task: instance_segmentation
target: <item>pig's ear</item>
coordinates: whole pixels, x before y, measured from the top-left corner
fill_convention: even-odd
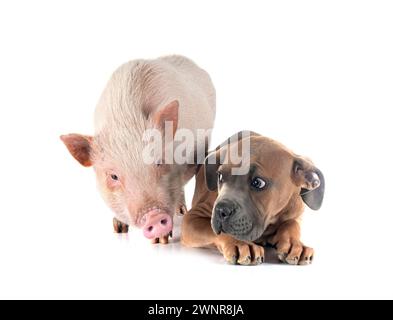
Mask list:
[[[163,108],[156,112],[153,116],[153,121],[154,127],[158,128],[160,130],[164,130],[165,128],[165,122],[169,122],[169,124],[172,124],[173,132],[173,136],[174,136],[177,129],[178,124],[178,120],[179,104],[178,100],[174,100],[167,105]]]
[[[93,139],[91,136],[87,136],[78,134],[70,134],[66,135],[61,135],[60,138],[66,146],[71,154],[78,162],[84,166],[88,167],[92,165],[91,154],[92,156],[92,143]]]

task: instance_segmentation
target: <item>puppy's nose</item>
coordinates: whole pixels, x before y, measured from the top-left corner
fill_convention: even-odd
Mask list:
[[[215,208],[215,211],[219,218],[224,219],[226,219],[230,217],[235,211],[235,207],[233,204],[226,202],[221,202],[217,204]]]

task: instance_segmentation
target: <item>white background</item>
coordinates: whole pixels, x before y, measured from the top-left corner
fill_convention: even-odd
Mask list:
[[[388,1],[142,1],[9,1],[0,3],[0,144],[1,148],[0,219],[0,298],[214,298],[218,299],[307,298],[392,298],[392,230],[393,226],[392,195],[393,21],[393,5]],[[325,174],[327,187],[325,202],[320,212],[305,211],[304,242],[316,250],[315,264],[308,267],[296,267],[270,263],[255,267],[228,266],[221,256],[213,251],[182,248],[178,242],[165,246],[152,246],[135,229],[126,238],[112,234],[111,215],[96,191],[93,170],[81,167],[69,154],[58,138],[60,134],[72,132],[93,134],[93,110],[103,88],[114,69],[127,60],[138,58],[151,58],[170,53],[182,54],[191,58],[211,74],[217,90],[217,116],[213,142],[214,146],[240,129],[250,129],[279,140],[300,154],[309,156]],[[191,199],[193,186],[187,185],[187,200]]]

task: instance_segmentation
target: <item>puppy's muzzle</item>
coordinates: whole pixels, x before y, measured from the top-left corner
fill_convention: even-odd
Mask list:
[[[216,234],[220,234],[223,228],[223,224],[227,223],[232,216],[236,213],[238,209],[238,205],[235,203],[231,201],[227,200],[222,200],[215,205],[212,222],[212,226],[213,230]]]
[[[215,213],[219,219],[220,218],[222,220],[229,219],[236,211],[236,206],[234,203],[227,201],[222,201],[218,203],[217,203],[215,207]]]

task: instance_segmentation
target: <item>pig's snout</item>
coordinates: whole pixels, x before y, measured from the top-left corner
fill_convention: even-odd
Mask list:
[[[172,218],[169,214],[155,211],[147,212],[145,223],[143,227],[143,233],[146,238],[151,239],[159,238],[168,235],[172,231],[173,225]]]

